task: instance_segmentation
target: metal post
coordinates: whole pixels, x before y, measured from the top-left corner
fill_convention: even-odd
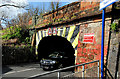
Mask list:
[[[60,72],[58,72],[58,79],[60,79]]]
[[[101,47],[101,79],[103,79],[104,75],[104,32],[105,20],[105,9],[103,9],[102,18],[102,34]]]
[[[99,60],[98,62],[98,79],[99,79]]]
[[[84,79],[84,74],[85,68],[84,70],[84,66],[83,64],[82,71],[82,75],[83,79]]]
[[[35,22],[34,27],[35,39],[36,40],[36,35],[37,37],[36,32],[36,27],[35,29],[36,23],[36,14],[34,17],[34,22]],[[35,51],[36,56],[37,54],[37,48],[35,48],[36,50]],[[34,42],[36,43],[38,41]]]

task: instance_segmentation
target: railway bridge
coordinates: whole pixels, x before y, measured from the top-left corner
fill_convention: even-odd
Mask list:
[[[36,53],[39,57],[39,59],[50,54],[47,52],[59,51],[63,51],[71,57],[75,57],[74,62],[75,60],[75,64],[81,64],[87,62],[95,61],[96,60],[100,60],[101,48],[101,40],[102,22],[102,11],[99,11],[99,2],[75,2],[70,4],[69,4],[59,8],[59,9],[49,12],[44,14],[42,18],[39,18],[39,19],[36,26],[35,25],[36,32],[35,37],[36,35]],[[113,21],[118,22],[118,20],[120,16],[116,14],[120,12],[119,7],[113,9],[112,5],[110,6],[106,8],[105,27],[104,54],[105,63],[108,63],[106,62],[108,51],[108,47],[110,39],[110,26]],[[86,66],[86,68],[94,66],[95,65],[89,65],[91,66]],[[71,61],[70,59],[69,63]],[[113,11],[114,9],[114,13]]]

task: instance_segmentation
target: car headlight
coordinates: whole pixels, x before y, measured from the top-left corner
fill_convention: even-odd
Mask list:
[[[56,62],[57,61],[53,61],[51,62],[55,64]]]
[[[56,63],[56,61],[52,61],[49,63],[54,64]]]
[[[43,61],[43,63],[46,63],[46,61]]]

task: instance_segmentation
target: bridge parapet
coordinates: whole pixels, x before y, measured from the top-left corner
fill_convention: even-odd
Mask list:
[[[61,24],[69,22],[74,21],[78,19],[85,18],[83,17],[88,17],[100,14],[103,12],[101,11],[99,11],[99,2],[74,2],[70,4],[69,4],[59,8],[59,9],[52,11],[51,11],[42,15],[44,16],[41,18],[39,18],[36,28],[44,27],[48,26],[53,25]],[[112,5],[106,8],[106,12],[111,12],[112,9]]]

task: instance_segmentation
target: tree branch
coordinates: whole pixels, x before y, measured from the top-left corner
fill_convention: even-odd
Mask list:
[[[11,6],[19,8],[25,8],[25,6],[20,6],[9,4],[2,4],[4,5],[0,5],[0,7],[9,6]]]

